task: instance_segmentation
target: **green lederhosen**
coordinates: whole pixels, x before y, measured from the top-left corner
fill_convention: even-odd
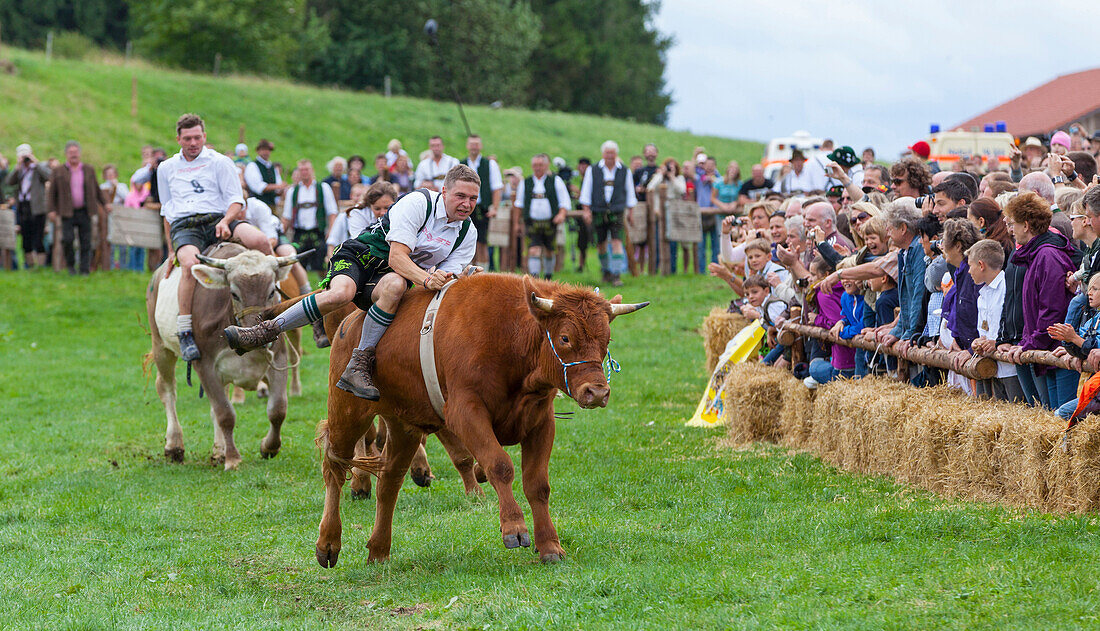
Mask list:
[[[336,275],[347,275],[355,282],[357,290],[352,302],[360,309],[367,310],[372,304],[372,293],[377,283],[384,275],[393,271],[388,262],[390,246],[386,239],[390,226],[388,213],[379,222],[356,237],[344,242],[334,250],[326,277],[317,285],[321,289],[326,289]],[[428,203],[424,221],[417,234],[424,230],[434,211],[431,195],[426,189],[418,189],[425,197]],[[451,250],[452,254],[463,241],[471,224],[471,220],[467,218],[463,223],[458,236]]]
[[[322,185],[320,181],[315,181],[315,201],[316,229],[295,229],[293,245],[298,253],[313,249],[313,253],[301,261],[307,270],[323,270],[324,259],[327,252],[327,246],[325,234],[327,222],[327,216],[325,210]],[[292,217],[288,219],[293,223],[297,220],[298,205],[298,194],[301,185],[297,185],[292,188],[291,197]]]
[[[560,211],[556,185],[556,175],[548,172],[544,177],[544,193],[537,198],[534,192],[534,175],[527,177],[524,183],[524,215],[525,229],[528,239],[528,247],[544,247],[551,253],[556,247],[557,226],[552,222],[552,217]],[[541,220],[532,219],[530,210],[532,199],[547,198],[551,208],[551,219]]]

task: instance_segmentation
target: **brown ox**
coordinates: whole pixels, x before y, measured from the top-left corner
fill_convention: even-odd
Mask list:
[[[362,313],[346,318],[340,327],[349,329],[333,340],[330,368],[329,415],[317,428],[326,496],[316,549],[317,560],[324,568],[336,565],[341,547],[340,492],[352,467],[379,473],[376,516],[368,546],[370,561],[385,561],[390,554],[393,511],[405,473],[424,433],[450,432],[475,456],[498,495],[500,526],[505,548],[531,545],[523,513],[512,493],[514,465],[501,445],[521,445],[523,491],[532,509],[535,544],[544,562],[558,561],[565,555],[549,513],[548,464],[555,432],[553,398],[559,389],[567,391],[583,408],[606,406],[610,391],[602,366],[610,336],[609,322],[617,315],[628,313],[649,304],[623,305],[585,289],[510,275],[481,274],[456,281],[442,302],[435,325],[436,365],[445,402],[443,420],[433,412],[420,370],[419,333],[431,292],[418,289],[406,292],[393,323],[379,344],[375,382],[382,394],[378,402],[365,401],[335,386],[360,334]],[[388,437],[381,457],[355,455],[356,442],[367,433],[375,413],[387,419]]]
[[[472,457],[448,432],[441,432],[439,436],[441,441],[462,477],[466,493],[484,495],[478,483],[487,481],[483,471],[475,464],[472,476],[467,470],[466,464]],[[385,422],[381,423],[376,427],[372,419],[365,435],[356,445],[356,456],[363,457],[372,455],[377,456],[386,441],[387,433]],[[338,334],[342,337],[346,336],[348,327],[340,327],[346,318],[357,311],[355,304],[348,304],[325,315],[323,322],[328,340],[336,340]],[[429,487],[433,478],[423,441],[414,456],[409,469],[409,474],[414,483],[422,487]],[[371,486],[370,473],[361,469],[353,468],[350,478],[350,486],[353,499],[365,499],[370,497]],[[298,299],[293,299],[280,305],[273,311],[279,313]]]

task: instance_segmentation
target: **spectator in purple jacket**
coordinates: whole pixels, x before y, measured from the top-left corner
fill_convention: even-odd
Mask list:
[[[941,249],[949,265],[955,268],[952,287],[944,294],[941,310],[943,319],[952,339],[951,350],[967,350],[978,336],[977,325],[977,302],[979,286],[975,284],[970,273],[965,252],[981,238],[976,227],[964,218],[951,218],[944,223]]]
[[[1005,221],[1019,247],[1012,257],[1012,262],[1024,269],[1022,296],[1024,323],[1022,338],[1019,344],[1008,349],[1014,360],[1018,360],[1022,352],[1029,350],[1053,350],[1059,343],[1048,335],[1047,327],[1064,321],[1071,296],[1066,287],[1065,278],[1074,268],[1070,257],[1074,247],[1067,237],[1049,229],[1052,214],[1049,202],[1033,192],[1024,192],[1009,201],[1004,210]],[[1020,365],[1019,374],[1021,386],[1030,400],[1035,394],[1045,407],[1056,409],[1075,395],[1079,373],[1072,371],[1032,364]]]

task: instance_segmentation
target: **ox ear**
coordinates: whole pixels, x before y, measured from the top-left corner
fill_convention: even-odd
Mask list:
[[[552,300],[540,297],[537,294],[530,276],[525,274],[523,277],[523,286],[526,303],[531,314],[536,320],[540,320],[546,317],[552,307]]]
[[[202,264],[197,264],[191,267],[191,273],[196,280],[205,287],[212,289],[217,289],[227,287],[227,271]]]

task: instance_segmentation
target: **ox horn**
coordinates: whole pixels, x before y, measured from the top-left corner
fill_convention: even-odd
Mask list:
[[[278,267],[295,264],[300,259],[314,252],[315,248],[311,249],[288,256],[279,256],[275,257]]]
[[[208,257],[201,254],[196,254],[197,258],[204,264],[215,268],[224,270],[226,269],[227,259],[220,259]]]
[[[552,309],[554,304],[552,299],[543,298],[536,295],[532,292],[532,298],[535,304],[542,310],[549,313]]]
[[[611,313],[613,317],[616,316],[628,314],[637,311],[647,306],[651,303],[647,301],[642,303],[624,304],[611,304]]]

